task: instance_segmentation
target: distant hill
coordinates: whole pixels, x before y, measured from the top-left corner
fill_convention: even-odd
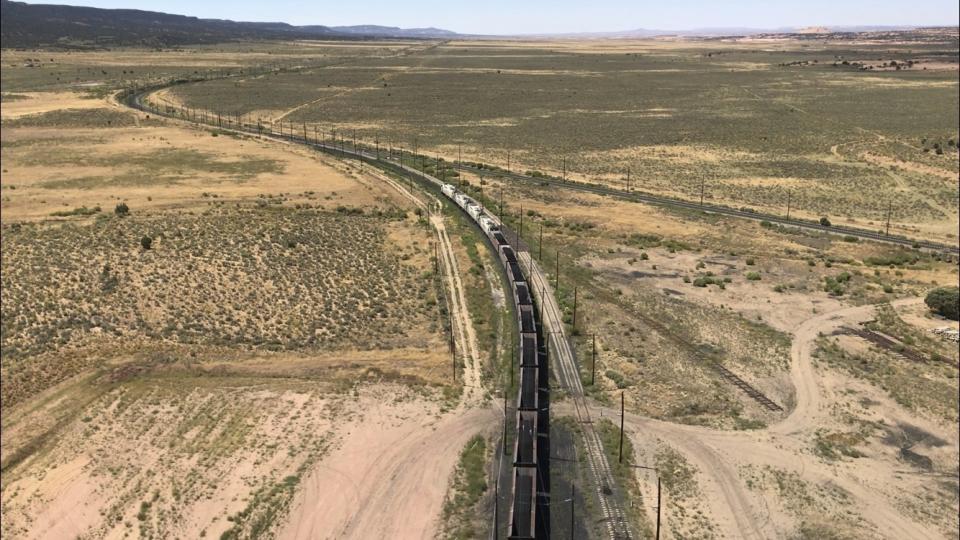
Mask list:
[[[360,25],[356,26],[335,26],[330,28],[335,32],[352,35],[383,37],[431,38],[452,38],[461,35],[451,31],[435,28],[415,28],[405,29],[397,27],[392,27],[372,25]]]
[[[349,39],[385,37],[412,38],[449,38],[458,34],[435,28],[409,29],[378,26],[357,26],[332,28],[320,25],[296,26],[279,22],[237,22],[229,20],[209,19],[130,9],[106,9],[60,5],[29,4],[7,0],[0,0],[0,36],[3,48],[29,48],[47,46],[165,46],[245,40],[341,38]]]

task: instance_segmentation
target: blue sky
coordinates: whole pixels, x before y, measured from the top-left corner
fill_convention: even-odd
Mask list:
[[[612,31],[640,28],[671,30],[726,27],[776,28],[780,27],[872,25],[956,25],[960,19],[960,10],[957,0],[689,0],[477,0],[468,2],[453,0],[360,0],[325,2],[298,0],[201,0],[29,0],[29,3],[58,3],[109,8],[133,8],[204,17],[251,21],[280,21],[300,25],[312,24],[335,25],[371,24],[408,27],[434,26],[465,33],[501,34]]]

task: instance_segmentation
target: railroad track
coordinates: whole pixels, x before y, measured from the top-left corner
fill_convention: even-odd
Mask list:
[[[783,408],[734,373],[718,362],[711,362],[711,367],[720,374],[720,376],[741,390],[748,396],[755,400],[768,410],[775,412],[782,412]]]
[[[838,334],[855,335],[875,345],[907,360],[920,363],[928,363],[934,360],[892,339],[886,335],[866,328],[857,328],[843,327],[833,333]],[[946,358],[942,358],[940,361],[953,367],[959,366]]]
[[[488,169],[462,164],[460,168],[476,174],[489,176],[494,175],[531,183],[620,198],[653,205],[697,211],[761,221],[832,234],[848,236],[905,246],[916,247],[955,254],[960,254],[960,246],[951,245],[894,235],[888,235],[874,231],[852,227],[835,225],[827,226],[812,222],[765,213],[712,204],[704,204],[637,191],[620,189],[597,184],[569,181],[548,177],[535,177],[494,169]]]
[[[564,324],[556,298],[541,269],[527,250],[518,254],[520,260],[527,268],[533,292],[543,310],[543,324],[547,329],[553,370],[562,388],[566,389],[574,407],[585,451],[588,470],[603,518],[603,525],[610,539],[629,539],[633,536],[621,501],[616,495],[616,484],[601,441],[595,430],[572,349],[566,336]]]
[[[154,106],[144,101],[145,96],[167,85],[159,85],[151,88],[129,91],[118,96],[128,106],[146,112],[190,121],[204,125],[257,135],[266,135],[301,144],[332,154],[359,160],[373,165],[377,168],[400,173],[415,181],[420,181],[442,192],[446,189],[441,180],[403,163],[402,156],[399,162],[388,155],[381,157],[378,149],[375,154],[372,149],[355,146],[351,149],[347,148],[342,139],[339,145],[320,141],[315,135],[312,141],[305,126],[301,135],[295,131],[276,133],[272,127],[265,130],[261,123],[247,123],[238,118],[235,122],[229,118],[225,127],[222,118],[201,112],[199,116],[195,112],[160,106]],[[511,508],[511,538],[550,538],[549,513],[549,481],[535,481],[533,482],[514,482],[514,504]],[[543,470],[536,464],[536,478],[549,476],[549,442],[547,438],[544,454],[540,460],[544,466]],[[529,465],[515,463],[514,468],[518,478],[529,478]],[[534,413],[538,419],[542,416],[545,426],[549,425],[549,400],[545,408]],[[517,414],[522,435],[525,415],[530,411],[521,412],[518,401]],[[476,222],[476,218],[461,204],[464,215]],[[521,308],[515,289],[516,310],[519,316]],[[543,391],[548,391],[548,386],[544,377],[542,384]],[[546,364],[539,367],[546,376],[548,372]],[[595,437],[593,444],[599,448],[599,438]],[[510,244],[505,241],[499,245],[509,248]],[[505,253],[499,253],[500,259],[504,259]],[[518,334],[523,330],[518,326]],[[505,266],[504,273],[509,274]],[[548,437],[548,431],[542,435]]]

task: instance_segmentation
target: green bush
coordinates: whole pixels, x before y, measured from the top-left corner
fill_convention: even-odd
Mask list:
[[[829,227],[832,225],[830,221],[827,217],[824,216],[819,219],[819,223],[820,225],[825,227]]]
[[[958,320],[960,317],[960,288],[956,287],[939,287],[929,292],[925,299],[926,305],[933,311],[951,320]]]
[[[627,388],[628,384],[624,376],[620,373],[616,371],[612,370],[607,370],[605,373],[606,376],[615,383],[618,389],[622,389]]]
[[[152,245],[152,238],[146,235],[142,237],[140,242],[143,249],[146,250],[150,250]]]
[[[129,208],[127,204],[122,202],[115,206],[114,211],[116,215],[121,216],[125,216],[129,214]]]
[[[756,281],[761,280],[761,276],[760,273],[756,272],[748,272],[746,275],[746,279],[752,281]]]

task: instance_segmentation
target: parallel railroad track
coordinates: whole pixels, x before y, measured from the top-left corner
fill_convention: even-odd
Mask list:
[[[625,199],[660,206],[677,208],[768,222],[776,224],[832,234],[856,237],[870,240],[955,254],[960,254],[960,246],[951,245],[894,235],[888,235],[875,231],[845,226],[835,225],[827,226],[812,222],[765,213],[712,204],[705,204],[631,190],[625,190],[597,184],[568,181],[547,177],[533,177],[505,171],[480,168],[471,165],[461,164],[463,169],[479,175],[500,176],[516,180]]]

